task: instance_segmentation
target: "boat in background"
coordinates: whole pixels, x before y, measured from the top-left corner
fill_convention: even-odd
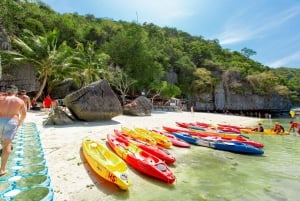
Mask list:
[[[163,129],[168,132],[170,133],[175,132],[183,132],[188,133],[194,135],[198,135],[213,136],[217,136],[233,138],[244,138],[246,139],[249,138],[241,134],[231,133],[221,133],[209,131],[205,131],[201,129],[200,130],[194,129],[191,128],[194,126],[192,126],[188,129],[181,128],[177,128],[165,126],[163,126]]]
[[[88,163],[93,170],[100,176],[106,180],[110,182],[114,183],[122,189],[127,190],[131,184],[128,178],[128,168],[125,162],[114,153],[107,148],[107,147],[103,145],[98,141],[90,139],[86,137],[82,141],[82,148],[83,154]]]
[[[244,134],[255,134],[270,135],[290,135],[290,132],[287,131],[283,132],[277,133],[271,129],[264,129],[264,131],[262,132],[254,131],[250,129],[241,129],[241,132]]]
[[[176,179],[173,173],[168,167],[164,161],[153,155],[143,150],[134,144],[128,141],[121,137],[112,134],[108,134],[107,139],[108,143],[118,156],[120,156],[128,164],[140,172],[163,181],[170,184],[174,183]]]

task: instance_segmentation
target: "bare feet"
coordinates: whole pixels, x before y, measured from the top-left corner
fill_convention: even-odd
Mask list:
[[[3,173],[1,170],[0,177],[1,177],[7,173],[7,172],[4,171]]]

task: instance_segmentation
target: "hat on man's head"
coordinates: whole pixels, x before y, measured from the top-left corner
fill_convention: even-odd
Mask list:
[[[17,86],[13,85],[9,85],[6,89],[7,92],[18,92],[18,90]]]
[[[5,89],[8,90],[18,90],[18,87],[15,85],[10,85]]]

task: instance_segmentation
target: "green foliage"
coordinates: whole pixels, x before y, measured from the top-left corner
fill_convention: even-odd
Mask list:
[[[280,85],[279,78],[271,72],[265,72],[267,73],[262,73],[254,75],[251,75],[247,76],[247,79],[250,84],[252,87],[253,92],[258,94],[261,95],[275,94],[280,93],[283,95],[284,95],[289,92],[288,91],[284,92],[284,90],[288,90],[287,87],[281,86]]]
[[[256,55],[256,52],[253,50],[246,47],[245,47],[241,49],[242,54],[246,57],[248,58],[254,55]]]
[[[225,72],[237,72],[240,76],[234,81],[228,84],[230,89],[237,93],[253,92],[258,95],[279,94],[289,98],[295,103],[300,102],[300,70],[287,68],[271,69],[249,58],[257,53],[253,50],[245,47],[239,52],[221,48],[218,39],[206,40],[199,36],[192,36],[185,32],[172,28],[166,27],[162,28],[151,23],[142,25],[121,21],[117,22],[109,19],[100,19],[91,14],[81,16],[76,13],[60,14],[55,12],[46,4],[39,0],[27,1],[1,0],[0,5],[0,18],[3,26],[8,34],[14,38],[13,49],[5,54],[1,53],[4,66],[8,66],[9,61],[14,61],[30,63],[36,66],[39,78],[43,86],[50,90],[53,85],[69,77],[75,80],[83,86],[102,77],[107,78],[122,95],[127,92],[136,93],[147,91],[151,94],[163,94],[170,97],[174,96],[180,90],[182,94],[191,97],[196,93],[212,93],[215,87],[223,77]],[[176,75],[176,79],[169,80],[168,76],[172,71]],[[24,29],[31,30],[23,32]],[[166,86],[164,81],[168,81]]]
[[[162,98],[166,98],[164,99],[170,98],[174,98],[174,97],[179,95],[181,94],[181,90],[177,86],[172,84],[168,84],[168,83],[164,81],[165,82],[162,82],[161,90],[161,94]]]
[[[279,68],[277,69],[273,69],[272,72],[279,78],[280,84],[288,88],[289,92],[288,97],[296,104],[300,104],[300,73],[299,69],[285,68]]]
[[[107,43],[104,49],[111,57],[113,63],[114,63],[122,68],[130,78],[134,78],[138,82],[135,86],[137,89],[141,90],[148,87],[150,83],[160,77],[161,77],[162,73],[161,65],[155,61],[155,55],[149,45],[147,34],[142,28],[135,24],[129,24],[126,28],[111,39],[110,43]]]
[[[62,65],[65,59],[69,52],[66,43],[60,44],[62,45],[57,44],[59,34],[57,30],[52,31],[47,33],[43,36],[34,35],[30,30],[24,30],[24,40],[19,39],[21,38],[15,37],[13,39],[13,46],[16,51],[3,51],[7,54],[13,56],[12,61],[28,63],[33,65],[36,69],[39,80],[40,78],[41,85],[36,97],[37,98],[41,95],[45,87],[48,85],[48,90],[51,90],[51,87],[56,77],[61,75],[61,71]]]
[[[191,90],[195,93],[203,93],[212,92],[214,85],[214,80],[211,75],[211,72],[204,68],[198,68],[194,73],[195,79],[193,82],[191,86]]]
[[[91,83],[100,79],[101,78],[107,78],[109,73],[108,68],[108,62],[110,59],[109,55],[106,54],[99,50],[95,50],[95,42],[88,42],[86,46],[85,46],[81,43],[78,42],[76,48],[73,52],[72,56],[69,57],[68,60],[69,63],[68,66],[73,69],[72,76],[78,79],[75,79],[79,85],[80,86],[85,86]]]
[[[127,103],[125,98],[130,89],[131,86],[135,83],[136,83],[136,80],[133,79],[128,76],[123,70],[118,67],[114,67],[110,66],[109,71],[109,77],[107,78],[108,80],[114,88],[116,90],[121,93],[122,101],[123,104]]]

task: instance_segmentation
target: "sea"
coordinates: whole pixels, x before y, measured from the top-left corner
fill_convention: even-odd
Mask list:
[[[256,156],[240,154],[217,150],[193,145],[190,149],[176,148],[172,148],[182,152],[181,157],[179,157],[174,165],[170,167],[176,176],[176,183],[170,186],[150,179],[148,184],[139,186],[140,191],[132,191],[127,194],[120,193],[103,200],[133,200],[154,201],[158,200],[163,201],[261,201],[300,201],[300,135],[293,133],[290,135],[249,135],[250,139],[255,140],[264,144],[264,154]],[[290,119],[269,119],[261,121],[265,128],[270,128],[277,122],[281,123],[288,131]]]

